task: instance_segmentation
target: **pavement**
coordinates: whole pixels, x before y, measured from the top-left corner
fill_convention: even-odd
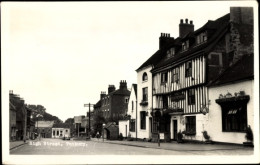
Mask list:
[[[24,145],[28,143],[28,140],[25,142],[21,140],[19,141],[13,141],[9,143],[10,145],[9,146],[9,150],[11,150],[20,146]]]
[[[188,143],[167,142],[161,142],[159,147],[158,143],[151,142],[137,141],[130,141],[124,140],[120,141],[116,140],[104,140],[105,143],[116,144],[132,146],[139,147],[147,148],[162,149],[176,151],[215,151],[220,150],[218,151],[225,150],[252,150],[253,152],[253,148],[251,147],[246,147],[242,145],[224,144],[215,144],[193,143],[190,142]],[[91,138],[91,141],[102,142],[103,142],[103,139]]]

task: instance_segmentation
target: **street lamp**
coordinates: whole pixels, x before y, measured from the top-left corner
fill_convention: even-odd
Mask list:
[[[103,143],[104,141],[104,128],[106,124],[104,122],[103,125],[103,133],[102,138],[103,136]]]

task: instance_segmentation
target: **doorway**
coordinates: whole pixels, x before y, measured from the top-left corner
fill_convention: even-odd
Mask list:
[[[173,120],[173,140],[176,141],[177,141],[177,120]]]

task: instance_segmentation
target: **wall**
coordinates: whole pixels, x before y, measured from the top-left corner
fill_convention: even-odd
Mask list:
[[[137,116],[137,130],[138,132],[137,137],[141,139],[146,138],[151,138],[151,134],[150,130],[151,130],[149,123],[150,111],[151,113],[152,111],[152,75],[150,71],[152,69],[151,65],[150,67],[148,67],[138,71],[137,76],[137,85],[138,83],[137,94],[138,98],[137,105],[138,103],[137,108],[138,111]],[[146,116],[146,129],[140,129],[140,111],[148,111],[148,114],[149,116]],[[148,105],[144,106],[141,106],[140,104],[142,100],[143,94],[142,90],[144,87],[148,87]],[[142,79],[143,73],[146,72],[148,77],[148,80],[143,82]]]
[[[129,132],[129,120],[120,120],[119,123],[119,134],[122,133],[123,137],[127,138],[126,137],[128,136]],[[134,137],[132,135],[131,133],[131,137]]]
[[[217,100],[219,96],[219,94],[225,94],[228,92],[234,95],[235,92],[239,92],[240,90],[244,90],[246,95],[250,95],[250,99],[247,105],[247,119],[248,125],[250,125],[254,133],[254,119],[253,92],[253,88],[254,84],[253,80],[247,80],[249,81],[245,81],[234,84],[225,85],[214,87],[210,87],[209,90],[209,98],[211,101],[211,103],[209,107],[209,120],[210,122],[208,126],[208,133],[211,137],[213,141],[224,142],[234,143],[238,143],[240,144],[246,141],[245,137],[245,133],[235,132],[222,132],[222,118],[221,109],[220,105],[215,102],[216,98]]]
[[[127,114],[130,115],[131,115],[131,119],[136,119],[136,107],[137,109],[136,102],[137,104],[136,94],[133,86],[132,85],[131,92],[129,99],[128,108]],[[136,137],[136,131],[135,132],[131,132],[131,137]],[[133,111],[132,108],[132,100],[133,102]],[[130,122],[128,125],[129,127]],[[136,128],[134,129],[136,130]]]

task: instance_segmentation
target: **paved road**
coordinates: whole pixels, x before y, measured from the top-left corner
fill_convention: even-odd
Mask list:
[[[249,155],[253,154],[253,149],[244,149],[226,150],[204,151],[198,151],[188,150],[187,149],[182,151],[178,149],[179,150],[169,149],[147,148],[135,146],[124,145],[107,143],[107,142],[103,143],[102,140],[98,141],[64,141],[60,139],[41,139],[41,141],[30,141],[29,143],[22,146],[14,149],[10,151],[10,155]]]

